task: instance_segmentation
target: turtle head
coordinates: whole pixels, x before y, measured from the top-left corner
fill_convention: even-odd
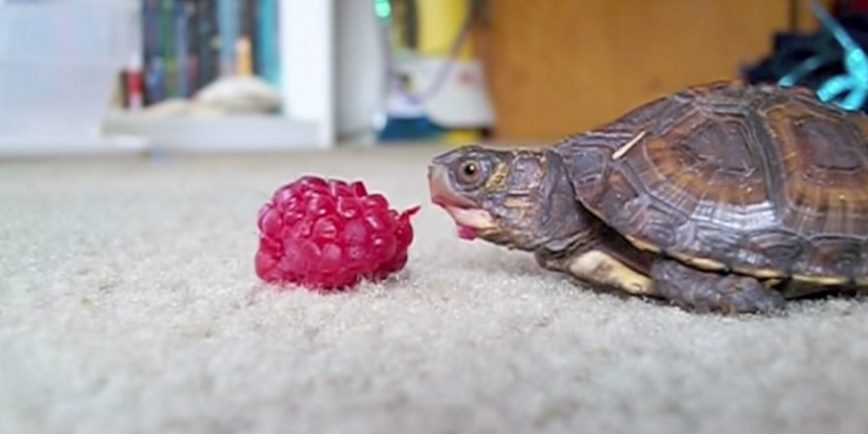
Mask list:
[[[448,212],[457,225],[459,237],[466,239],[480,238],[495,244],[532,251],[543,245],[553,249],[563,248],[580,234],[587,233],[593,219],[575,199],[574,191],[559,155],[549,150],[523,149],[499,150],[472,145],[459,148],[435,157],[429,167],[429,183],[432,202]]]

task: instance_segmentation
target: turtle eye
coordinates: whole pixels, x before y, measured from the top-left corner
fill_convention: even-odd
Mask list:
[[[479,181],[482,175],[482,169],[477,162],[472,160],[469,160],[462,163],[460,167],[458,174],[460,179],[463,183],[470,184],[475,183]]]

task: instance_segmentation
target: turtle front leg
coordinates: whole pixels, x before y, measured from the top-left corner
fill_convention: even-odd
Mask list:
[[[606,246],[598,245],[591,249],[576,251],[564,256],[553,255],[543,249],[536,252],[537,263],[550,270],[562,272],[599,289],[608,289],[638,296],[657,296],[652,279],[629,266],[619,259],[617,253]]]
[[[746,313],[768,313],[784,310],[785,300],[779,292],[767,288],[755,278],[733,275],[725,275],[697,270],[671,259],[659,259],[652,265],[651,274],[658,295],[685,309],[701,312]]]

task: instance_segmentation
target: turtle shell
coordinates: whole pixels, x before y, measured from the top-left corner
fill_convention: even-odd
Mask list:
[[[810,90],[766,85],[747,86],[737,82],[718,82],[694,87],[651,101],[592,131],[568,137],[554,148],[564,159],[579,202],[640,249],[661,252],[699,268],[733,271],[767,279],[784,278],[824,285],[868,284],[868,117],[860,113],[844,111],[818,100]]]

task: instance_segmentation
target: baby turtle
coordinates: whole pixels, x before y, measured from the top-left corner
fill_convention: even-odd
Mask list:
[[[548,147],[499,149],[468,145],[435,157],[428,171],[432,200],[452,215],[463,238],[480,238],[502,246],[533,252],[540,266],[570,275],[594,287],[662,299],[692,311],[734,313],[783,311],[786,300],[833,291],[863,291],[868,284],[868,116],[823,104],[809,89],[717,82],[691,87],[647,103],[596,129],[568,137]]]

